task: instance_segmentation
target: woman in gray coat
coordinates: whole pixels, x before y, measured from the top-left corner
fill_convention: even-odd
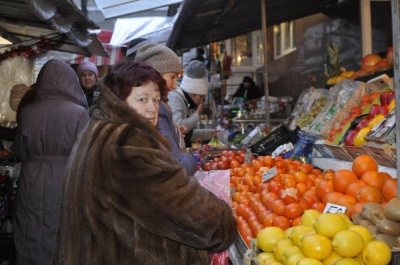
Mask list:
[[[66,166],[71,150],[79,134],[86,126],[89,120],[87,101],[79,83],[76,73],[68,64],[57,60],[50,60],[42,68],[38,76],[35,88],[35,101],[22,108],[18,123],[18,127],[16,143],[16,149],[17,155],[23,163],[17,186],[15,209],[13,224],[14,238],[17,255],[17,265],[49,265],[53,263],[54,250],[59,222],[60,205]]]

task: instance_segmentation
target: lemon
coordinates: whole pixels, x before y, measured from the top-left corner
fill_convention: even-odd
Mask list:
[[[286,265],[296,265],[297,262],[304,257],[303,253],[301,251],[298,246],[292,246],[288,248],[284,251],[284,252],[281,259],[281,263],[285,264]]]
[[[342,258],[342,256],[341,256],[334,251],[332,251],[331,255],[327,258],[322,261],[323,264],[326,265],[332,265],[338,260]]]
[[[273,254],[274,253],[262,252],[261,253],[257,255],[256,259],[259,264],[273,263],[271,262],[276,261]]]
[[[344,213],[338,212],[336,214],[344,218],[348,224],[350,226],[355,224],[351,221],[351,220],[349,216]]]
[[[317,233],[325,236],[329,238],[333,238],[334,235],[339,231],[347,229],[349,225],[343,217],[337,214],[333,213],[324,213],[326,214],[321,214],[316,220],[313,225]]]
[[[314,231],[314,228],[310,226],[306,225],[298,225],[300,226],[295,226],[292,231],[289,235],[288,238],[292,241],[293,245],[297,245],[301,240],[301,239],[305,233],[306,234],[307,232]]]
[[[361,263],[360,262],[353,258],[342,258],[338,260],[332,265],[361,265]]]
[[[367,243],[363,250],[361,254],[363,263],[366,265],[385,265],[389,264],[390,261],[392,256],[391,250],[389,246],[383,242],[375,240],[371,241],[372,242]]]
[[[364,240],[360,234],[355,231],[348,229],[340,231],[333,237],[332,242],[332,244],[333,250],[343,257],[350,258],[358,256],[362,251],[365,245]]]
[[[288,228],[284,231],[285,233],[286,238],[290,238],[289,237],[291,233],[295,227],[293,226]]]
[[[363,239],[365,244],[366,244],[374,239],[373,235],[371,233],[367,228],[360,225],[351,225],[350,227],[349,225],[349,229],[354,231],[360,234]]]
[[[301,224],[304,225],[313,226],[314,223],[318,216],[321,215],[321,212],[317,210],[313,209],[306,209],[301,217]]]
[[[299,246],[301,250],[306,257],[312,258],[320,260],[323,260],[327,258],[331,255],[332,249],[331,240],[325,236],[318,234],[309,234],[311,235],[304,236],[301,241],[300,240]]]
[[[324,264],[320,261],[316,259],[312,258],[305,257],[298,261],[296,265],[322,265]]]
[[[256,244],[262,251],[267,252],[272,252],[273,247],[275,246],[278,241],[284,238],[285,238],[285,234],[283,230],[279,227],[274,226],[270,226],[263,229],[258,232],[257,237],[257,242]]]
[[[275,258],[277,261],[281,261],[282,256],[285,250],[290,247],[293,246],[294,246],[291,240],[287,238],[284,238],[277,242],[277,243],[273,249],[273,254]]]

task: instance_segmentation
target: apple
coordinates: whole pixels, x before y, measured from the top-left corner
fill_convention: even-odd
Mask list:
[[[395,97],[395,93],[391,91],[389,92],[381,92],[380,97],[380,101],[381,105],[386,105],[390,104],[390,103]]]
[[[379,115],[379,112],[381,105],[379,104],[372,104],[368,115],[368,118],[373,119],[378,113]]]
[[[370,120],[368,117],[364,117],[366,118],[361,119],[355,128],[355,130],[359,130],[367,126],[367,125]]]
[[[381,105],[379,110],[379,114],[383,114],[385,116],[388,114],[389,110],[389,105],[387,104],[383,105]]]
[[[353,130],[347,134],[346,138],[344,143],[345,143],[346,146],[354,146],[354,140],[357,135],[359,131],[360,130],[353,129],[355,130]]]

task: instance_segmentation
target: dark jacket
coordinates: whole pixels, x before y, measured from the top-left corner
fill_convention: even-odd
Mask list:
[[[240,85],[236,92],[234,93],[233,98],[240,97],[246,98],[247,100],[258,99],[256,98],[261,98],[264,94],[256,85],[253,81],[250,81],[250,86],[251,87],[247,88],[242,84],[244,83],[240,84]]]
[[[66,63],[56,60],[50,60],[42,68],[38,76],[35,91],[35,102],[29,104],[22,108],[18,122],[17,138],[15,143],[17,156],[23,162],[17,186],[14,218],[13,223],[14,238],[17,254],[17,264],[22,265],[36,264],[45,265],[53,265],[53,257],[59,221],[59,214],[61,202],[61,194],[63,186],[67,161],[73,146],[79,134],[88,123],[89,119],[86,99],[80,87],[79,82],[73,69]]]
[[[171,144],[172,148],[171,152],[173,156],[186,170],[189,175],[194,175],[197,170],[197,166],[196,161],[193,156],[193,155],[180,150],[179,146],[180,142],[179,136],[173,123],[172,116],[172,112],[168,108],[170,107],[163,105],[167,103],[161,103],[159,111],[158,128],[161,133],[168,139]],[[183,143],[184,145],[184,140]]]
[[[187,175],[183,169],[170,154],[170,145],[167,139],[163,137],[159,131],[127,104],[119,99],[106,87],[102,87],[97,108],[93,114],[89,126],[75,146],[69,162],[65,195],[63,201],[62,214],[57,247],[55,265],[117,264],[122,265],[134,264],[139,265],[149,264],[192,265],[196,264],[209,265],[208,250],[219,252],[229,247],[236,235],[236,223],[229,205],[201,186],[196,179]]]

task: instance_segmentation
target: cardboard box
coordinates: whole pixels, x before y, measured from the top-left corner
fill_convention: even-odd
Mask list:
[[[354,160],[352,156],[347,152],[343,146],[337,146],[331,145],[327,143],[325,143],[325,145],[327,148],[333,155],[336,159],[348,161],[352,162]]]
[[[314,142],[313,147],[322,157],[327,158],[335,158],[333,154],[331,152],[325,145],[324,140],[318,140]]]
[[[384,147],[386,145],[376,146],[365,145],[364,148],[369,154],[370,156],[374,158],[376,162],[380,165],[388,167],[396,168],[396,149],[388,147],[390,149],[385,151],[385,150],[388,146]],[[391,152],[388,151],[390,150]]]
[[[353,158],[354,159],[358,156],[363,154],[370,155],[366,149],[362,146],[357,147],[355,146],[344,146],[344,147],[348,154],[350,154]]]
[[[393,248],[392,249],[392,258],[389,264],[387,265],[396,265],[400,264],[400,248],[395,247]]]

